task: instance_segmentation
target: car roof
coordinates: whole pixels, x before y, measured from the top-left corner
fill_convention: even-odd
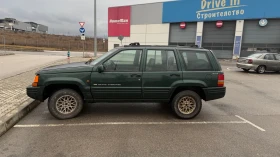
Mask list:
[[[210,51],[201,47],[200,48],[196,45],[187,46],[173,45],[140,45],[140,43],[136,43],[138,42],[134,43],[131,43],[131,44],[118,47],[116,48],[149,48],[164,49],[172,49],[187,50],[195,50],[206,51]]]
[[[264,52],[257,52],[253,54],[260,54],[264,55],[269,54],[278,54],[280,53],[276,53]]]

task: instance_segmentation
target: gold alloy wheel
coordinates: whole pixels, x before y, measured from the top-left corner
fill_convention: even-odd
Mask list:
[[[196,101],[194,100],[195,99],[189,96],[184,96],[186,97],[181,98],[178,103],[178,107],[179,111],[183,114],[189,114],[193,113],[196,107]]]
[[[73,96],[67,95],[63,95],[65,96],[61,96],[56,102],[56,107],[57,111],[58,111],[63,114],[69,114],[73,112],[76,108],[78,105],[77,101],[76,100]]]

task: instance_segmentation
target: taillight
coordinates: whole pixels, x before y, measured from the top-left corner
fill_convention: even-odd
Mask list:
[[[223,87],[224,85],[224,74],[218,74],[218,87]]]
[[[32,84],[33,87],[37,87],[38,85],[39,79],[39,75],[36,75]]]
[[[247,63],[250,64],[254,63],[253,62],[252,58],[251,60],[250,58]]]

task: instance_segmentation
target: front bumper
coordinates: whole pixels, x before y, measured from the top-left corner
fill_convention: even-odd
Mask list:
[[[240,63],[236,63],[236,65],[238,68],[250,70],[256,70],[258,66],[253,64],[248,64]]]
[[[44,89],[44,87],[35,87],[29,86],[26,88],[26,92],[29,97],[36,100],[43,101],[44,101],[43,93]]]
[[[226,87],[215,87],[211,88],[205,88],[203,89],[205,94],[205,101],[207,101],[223,98],[225,96],[226,92]]]

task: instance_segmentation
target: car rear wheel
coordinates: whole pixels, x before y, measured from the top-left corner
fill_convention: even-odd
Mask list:
[[[183,91],[177,94],[174,98],[171,105],[172,105],[173,112],[174,112],[176,116],[182,119],[191,119],[195,117],[200,113],[202,106],[202,104],[201,97],[195,92],[187,90],[188,91]]]
[[[262,65],[260,65],[257,69],[257,73],[261,74],[265,73],[266,67]]]
[[[51,96],[49,99],[48,104],[48,108],[50,112],[55,118],[63,120],[66,119],[68,119],[76,117],[81,111],[83,107],[83,100],[79,93],[71,89],[62,89],[57,91],[53,94]]]

